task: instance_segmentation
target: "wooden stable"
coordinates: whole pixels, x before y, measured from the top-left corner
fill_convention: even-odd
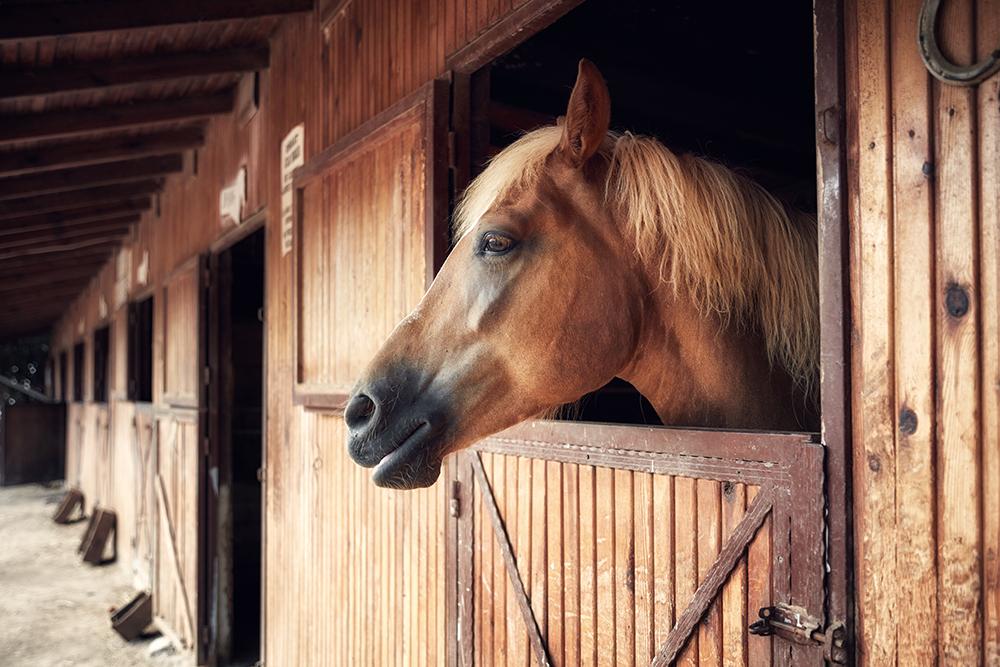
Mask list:
[[[154,618],[200,663],[224,663],[232,656],[238,584],[219,576],[237,556],[231,510],[238,475],[226,423],[234,373],[224,315],[239,286],[227,284],[228,253],[263,232],[262,384],[260,657],[267,666],[319,664],[527,664],[546,654],[553,664],[785,664],[823,664],[824,654],[871,665],[1000,665],[1000,78],[961,88],[931,77],[916,46],[920,0],[816,1],[814,30],[816,206],[820,229],[823,430],[820,434],[734,433],[564,422],[525,423],[449,460],[437,485],[416,493],[379,490],[347,455],[342,410],[346,396],[369,356],[420,297],[448,250],[449,205],[492,143],[484,122],[484,67],[589,3],[581,0],[276,0],[161,3],[156,9],[103,0],[104,10],[67,3],[0,7],[0,296],[3,337],[53,326],[54,393],[67,400],[66,476],[94,506],[116,511],[118,564],[152,595]],[[1000,1],[944,0],[937,35],[947,56],[966,65],[1000,48]],[[792,604],[817,620],[795,644],[783,633],[750,635],[760,608]],[[487,122],[522,127],[527,115],[499,107]],[[727,87],[725,70],[705,73],[712,85]],[[145,380],[136,349],[150,350]]]

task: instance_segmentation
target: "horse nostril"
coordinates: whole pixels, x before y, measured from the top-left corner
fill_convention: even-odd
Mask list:
[[[349,429],[353,431],[357,431],[366,427],[370,422],[376,410],[376,404],[369,396],[363,393],[359,393],[351,399],[345,411],[345,422]]]

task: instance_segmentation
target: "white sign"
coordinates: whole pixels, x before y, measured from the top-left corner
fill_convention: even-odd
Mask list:
[[[131,258],[132,260],[131,248],[127,247],[123,247],[118,253],[116,263],[116,276],[114,292],[114,301],[116,309],[122,306],[127,301],[129,292],[131,287]]]
[[[99,319],[103,320],[107,317],[108,313],[108,306],[105,297],[101,295],[98,302],[98,313]]]
[[[136,274],[136,281],[139,285],[144,286],[148,283],[149,261],[149,254],[147,250],[143,250],[142,259],[137,267]]]
[[[281,144],[281,238],[282,256],[286,255],[292,250],[294,229],[294,196],[292,178],[293,171],[298,167],[304,164],[304,124],[299,124],[286,135]]]
[[[246,191],[247,171],[245,166],[240,168],[240,170],[232,183],[220,191],[219,199],[220,220],[224,225],[227,218],[238,226],[242,221],[242,211],[246,198]]]

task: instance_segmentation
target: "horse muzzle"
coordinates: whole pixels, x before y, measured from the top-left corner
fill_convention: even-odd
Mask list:
[[[432,486],[440,474],[443,451],[442,443],[447,424],[446,411],[442,402],[429,391],[418,392],[411,373],[402,371],[363,385],[356,390],[348,402],[344,417],[348,432],[347,442],[349,454],[355,462],[364,467],[373,468],[373,482],[380,487],[410,489]]]

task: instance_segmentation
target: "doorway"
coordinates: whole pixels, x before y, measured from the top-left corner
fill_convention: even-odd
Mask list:
[[[587,57],[599,67],[608,83],[612,99],[612,129],[655,136],[677,154],[688,153],[720,163],[758,183],[790,209],[816,215],[816,150],[814,117],[813,20],[812,4],[782,0],[779,11],[761,12],[753,5],[733,5],[721,13],[716,7],[689,2],[663,4],[646,0],[586,0],[469,74],[469,176],[475,176],[494,155],[528,131],[554,123],[564,111],[576,77],[578,58]],[[648,401],[626,381],[617,378],[557,413],[559,419],[661,426],[661,421]],[[801,430],[812,430],[810,419],[802,417]]]
[[[263,465],[264,436],[263,419],[265,246],[265,229],[259,228],[215,254],[211,262],[209,334],[213,373],[210,394],[211,431],[213,436],[212,459],[218,482],[210,471],[209,488],[216,488],[214,519],[208,519],[216,534],[207,541],[215,555],[210,584],[214,606],[209,612],[214,632],[215,665],[254,665],[261,657],[263,518],[263,495],[259,472]]]

